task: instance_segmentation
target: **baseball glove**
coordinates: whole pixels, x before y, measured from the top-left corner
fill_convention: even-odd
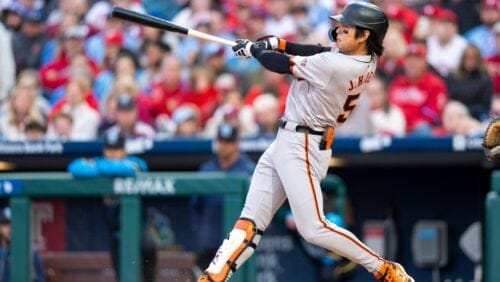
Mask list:
[[[500,117],[492,120],[488,126],[485,133],[482,146],[484,147],[486,157],[491,160],[500,159]]]

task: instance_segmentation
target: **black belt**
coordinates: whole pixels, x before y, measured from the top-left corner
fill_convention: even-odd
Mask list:
[[[309,134],[323,136],[324,132],[322,131],[317,131],[310,128],[306,126],[300,125],[298,125],[295,127],[295,131],[298,132],[307,133]],[[279,122],[279,127],[284,128],[286,127],[287,121],[283,119],[280,119]]]

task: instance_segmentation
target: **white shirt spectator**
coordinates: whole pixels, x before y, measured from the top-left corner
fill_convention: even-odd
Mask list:
[[[67,105],[61,110],[68,113],[72,116],[73,121],[73,125],[71,135],[71,141],[87,141],[95,139],[97,136],[97,132],[100,119],[99,113],[88,105],[87,103],[82,103],[72,108]]]
[[[376,109],[371,112],[370,117],[375,134],[389,135],[397,137],[404,137],[406,130],[406,123],[404,115],[400,108],[391,104],[387,112],[381,109]]]
[[[427,49],[428,47],[427,59],[428,63],[434,67],[442,76],[446,77],[449,73],[454,71],[458,66],[462,56],[463,52],[466,47],[468,43],[462,36],[455,34],[452,38],[449,43],[445,45],[441,45],[436,37],[437,36],[430,36],[427,40]]]

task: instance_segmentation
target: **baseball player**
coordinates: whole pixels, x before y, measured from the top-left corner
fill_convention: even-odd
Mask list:
[[[198,281],[226,281],[251,256],[275,213],[287,198],[288,199],[298,231],[306,240],[347,258],[365,267],[379,281],[414,281],[400,264],[385,260],[371,250],[350,232],[326,220],[323,211],[320,181],[327,174],[335,128],[344,122],[355,107],[361,93],[376,71],[376,58],[383,53],[382,42],[388,27],[388,20],[384,12],[377,6],[363,2],[350,2],[340,15],[330,17],[334,24],[328,35],[336,44],[332,47],[295,44],[273,36],[263,38],[254,43],[248,40],[239,39],[233,49],[237,56],[256,58],[265,68],[278,73],[294,75],[295,79],[290,88],[285,110],[276,139],[262,155],[253,174],[248,194],[240,217],[227,237],[219,248],[210,264]]]

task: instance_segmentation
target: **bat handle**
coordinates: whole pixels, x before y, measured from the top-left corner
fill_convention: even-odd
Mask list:
[[[211,35],[206,33],[191,29],[188,30],[188,35],[191,36],[195,37],[199,39],[210,41],[222,44],[228,46],[232,47],[236,45],[236,42],[219,37]]]

